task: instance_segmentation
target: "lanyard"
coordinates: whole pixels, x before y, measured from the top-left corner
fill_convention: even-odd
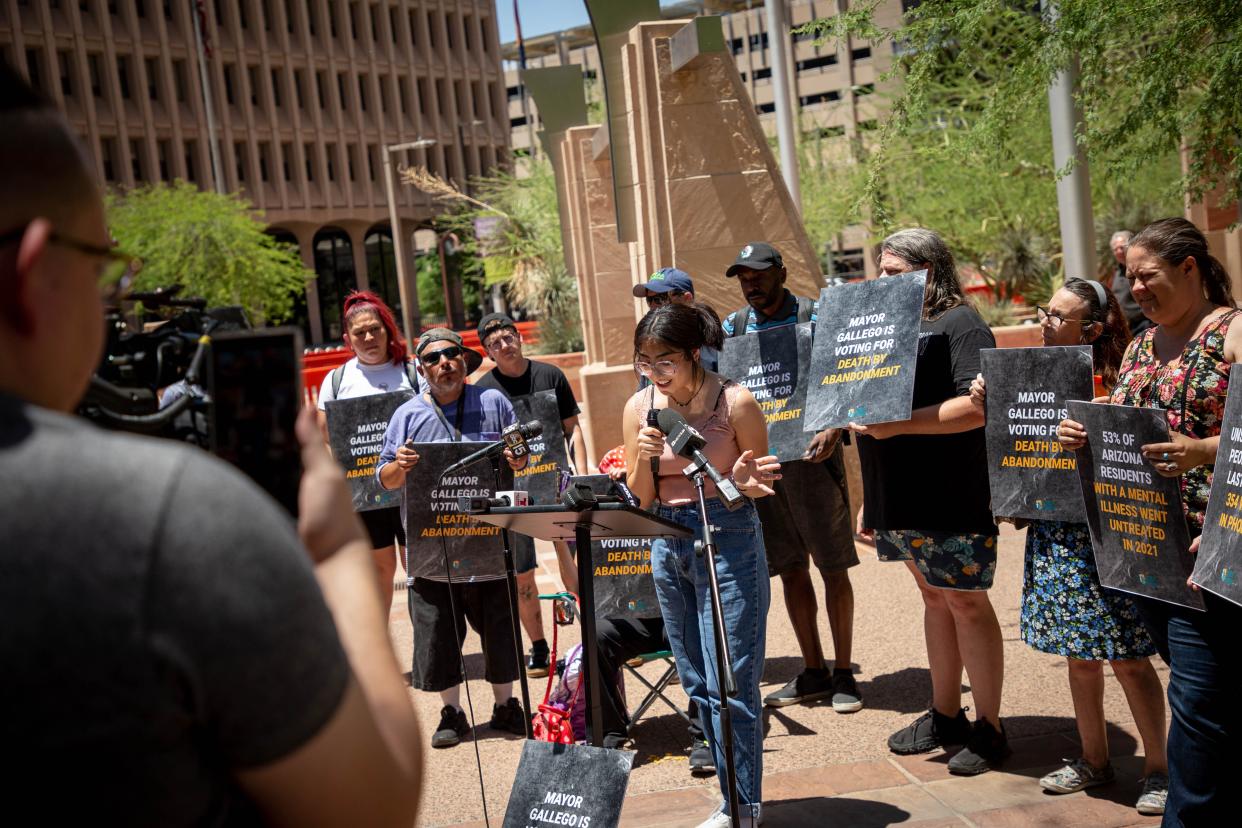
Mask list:
[[[439,420],[450,433],[452,436],[452,442],[458,442],[462,440],[462,427],[464,422],[465,402],[465,393],[463,388],[463,392],[457,401],[457,408],[455,414],[455,427],[450,427],[446,417],[437,401],[428,393],[427,398],[431,403]]]

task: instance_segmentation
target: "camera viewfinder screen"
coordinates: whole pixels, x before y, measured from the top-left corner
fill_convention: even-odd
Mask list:
[[[300,331],[291,327],[258,331],[230,332],[213,338],[211,349],[212,407],[211,446],[215,454],[240,469],[271,495],[292,515],[296,516],[298,487],[301,475],[300,450],[294,429],[296,417],[302,404],[301,365],[302,344]]]

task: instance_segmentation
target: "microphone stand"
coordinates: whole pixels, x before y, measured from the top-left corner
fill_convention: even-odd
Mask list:
[[[683,474],[691,480],[695,486],[703,527],[703,540],[694,542],[696,554],[701,557],[705,556],[713,623],[713,634],[720,691],[720,715],[723,751],[725,758],[725,785],[728,793],[732,828],[740,828],[740,811],[733,746],[733,733],[729,700],[738,694],[726,635],[716,567],[716,547],[713,537],[713,528],[709,520],[705,492],[706,472],[702,461],[696,460],[683,470]]]
[[[522,638],[514,556],[512,551],[510,534],[507,528],[502,528],[501,533],[503,548],[503,556],[510,606],[510,618],[513,629],[514,645],[518,663],[521,698],[524,712],[524,722],[527,739],[533,739],[533,725],[527,674],[522,643]],[[492,460],[494,478],[493,497],[500,489],[501,481],[500,456],[494,456]]]

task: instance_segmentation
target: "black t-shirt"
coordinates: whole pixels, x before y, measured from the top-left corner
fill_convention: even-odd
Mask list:
[[[882,440],[860,435],[858,445],[864,481],[864,521],[868,528],[895,530],[933,530],[959,533],[998,534],[991,514],[984,430],[980,427],[963,433],[939,435],[901,435]],[[916,409],[968,394],[971,383],[980,369],[979,349],[996,347],[993,333],[973,309],[963,304],[921,324],[912,408]]]
[[[168,441],[110,433],[0,394],[0,662],[5,666],[3,739],[12,761],[4,763],[8,809],[39,816],[46,825],[77,822],[85,812],[102,825],[260,825],[260,814],[235,781],[235,771],[284,758],[320,732],[342,702],[350,670],[309,559],[287,514],[239,472],[201,451]]]
[[[578,415],[580,411],[565,374],[554,365],[528,360],[526,372],[517,377],[510,377],[503,374],[499,368],[495,368],[477,381],[476,385],[483,388],[494,388],[500,390],[511,398],[549,390],[555,391],[557,400],[560,419],[564,420]]]

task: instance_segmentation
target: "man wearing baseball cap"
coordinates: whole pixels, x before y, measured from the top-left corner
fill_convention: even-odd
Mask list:
[[[648,282],[633,286],[633,295],[638,298],[645,298],[648,308],[653,309],[670,302],[691,306],[695,305],[694,284],[688,273],[676,268],[666,267],[658,270],[650,276]],[[709,344],[700,349],[700,359],[704,369],[715,371],[720,357],[718,349]],[[645,376],[640,379],[639,388],[645,387],[648,381]],[[709,308],[715,316],[714,309]]]
[[[863,705],[851,668],[854,601],[848,569],[859,562],[853,540],[845,469],[838,428],[814,434],[801,460],[782,464],[782,479],[775,487],[775,496],[755,501],[762,522],[770,576],[781,576],[786,607],[803,656],[804,671],[764,700],[766,705],[776,707],[828,698],[837,712],[855,712]],[[746,244],[725,274],[737,280],[747,305],[727,316],[722,324],[726,338],[802,322],[815,322],[815,300],[795,296],[784,286],[787,274],[780,252],[766,241]],[[817,597],[809,571],[809,561],[813,560],[825,583],[825,604],[834,646],[833,671],[826,668],[817,623]]]
[[[416,576],[409,591],[410,611],[415,632],[411,687],[440,694],[443,705],[440,721],[430,743],[438,749],[458,744],[469,731],[469,723],[460,706],[461,665],[459,632],[466,621],[481,635],[486,680],[492,684],[495,701],[489,727],[524,736],[526,715],[512,693],[512,685],[519,673],[510,618],[507,585],[504,580],[451,584]],[[423,332],[415,349],[419,374],[426,378],[430,390],[401,405],[389,420],[375,474],[385,489],[400,489],[420,458],[412,443],[498,440],[503,429],[517,421],[514,410],[503,393],[466,384],[466,377],[483,362],[480,354],[466,347],[458,334],[442,327]],[[515,459],[507,448],[504,455],[515,471],[525,467],[528,458]],[[407,513],[404,498],[401,505],[403,524]]]
[[[478,380],[477,387],[498,390],[510,399],[550,390],[555,392],[559,416],[569,449],[568,454],[575,468],[585,468],[586,457],[582,434],[578,426],[579,407],[565,374],[554,364],[532,361],[524,356],[522,339],[514,321],[505,314],[496,312],[484,316],[476,328],[481,344],[497,366]],[[532,644],[527,659],[527,674],[532,677],[546,676],[549,671],[549,649],[543,632],[541,608],[535,581],[536,558],[533,541],[525,536],[513,535],[518,587],[519,612],[523,628]],[[555,546],[563,582],[575,568],[565,543],[556,541]]]

